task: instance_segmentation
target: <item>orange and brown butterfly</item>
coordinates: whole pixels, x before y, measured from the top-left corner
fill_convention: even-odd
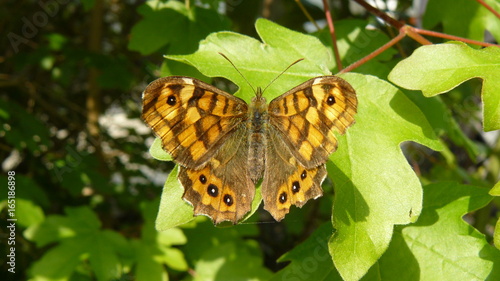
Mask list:
[[[179,166],[178,178],[184,189],[183,198],[193,206],[195,215],[206,215],[216,223],[224,221],[238,222],[250,211],[255,192],[255,186],[262,178],[261,189],[265,209],[278,221],[282,220],[293,204],[301,208],[310,198],[316,199],[322,195],[321,185],[326,176],[325,164],[329,155],[337,149],[337,134],[344,134],[347,128],[353,124],[357,108],[357,98],[354,90],[348,82],[336,76],[323,76],[310,79],[274,99],[268,105],[259,87],[250,104],[209,84],[193,78],[180,76],[170,76],[155,80],[144,90],[142,117],[161,140],[163,149],[168,152]]]

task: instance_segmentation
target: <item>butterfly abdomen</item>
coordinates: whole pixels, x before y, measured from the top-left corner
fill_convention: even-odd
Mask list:
[[[266,132],[269,116],[268,116],[266,100],[260,95],[258,95],[252,99],[249,112],[249,117],[247,120],[247,124],[249,133],[248,138],[249,149],[248,158],[248,164],[250,177],[255,184],[261,178],[262,178],[265,166],[265,151],[267,144]]]

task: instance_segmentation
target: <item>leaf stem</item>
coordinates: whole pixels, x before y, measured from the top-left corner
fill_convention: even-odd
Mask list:
[[[377,56],[381,53],[395,44],[403,38],[404,38],[406,34],[404,32],[400,32],[398,35],[382,46],[380,47],[376,50],[363,58],[355,62],[344,69],[340,70],[339,74],[340,73],[345,73],[351,71],[360,66],[366,62]]]
[[[451,35],[433,31],[421,29],[413,27],[411,28],[416,32],[420,34],[436,37],[445,39],[461,41],[465,43],[477,45],[485,47],[492,46],[500,47],[500,45],[479,41],[469,39]]]
[[[401,29],[404,25],[403,23],[396,20],[385,13],[374,7],[369,4],[363,0],[353,0],[363,7],[368,11],[376,16],[380,18],[387,23],[397,29]]]
[[[492,13],[498,18],[500,19],[500,13],[495,10],[489,5],[482,0],[475,0],[487,9]]]
[[[343,67],[341,61],[336,39],[335,30],[334,26],[329,7],[328,2],[328,0],[323,0],[323,4],[326,18],[330,32],[334,54],[336,62],[337,68],[342,71]]]

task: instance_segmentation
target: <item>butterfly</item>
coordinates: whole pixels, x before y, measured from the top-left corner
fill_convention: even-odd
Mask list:
[[[250,103],[197,79],[183,76],[171,76],[157,79],[147,86],[143,94],[142,118],[161,140],[162,148],[170,154],[179,167],[178,179],[184,188],[183,198],[193,206],[195,215],[207,215],[216,224],[226,220],[235,224],[250,211],[257,184],[261,181],[261,191],[265,209],[278,221],[282,220],[293,204],[301,208],[309,199],[322,196],[321,185],[327,174],[325,164],[329,155],[337,149],[337,134],[344,134],[347,128],[353,124],[357,108],[357,99],[355,91],[349,83],[336,76],[323,76],[310,79],[274,99],[268,105],[259,87]]]

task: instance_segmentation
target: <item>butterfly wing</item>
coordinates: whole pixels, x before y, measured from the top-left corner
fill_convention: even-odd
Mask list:
[[[247,104],[242,100],[199,80],[187,77],[173,76],[158,79],[152,82],[145,90],[143,94],[143,105],[142,118],[152,129],[157,136],[161,138],[163,149],[172,155],[173,159],[182,166],[190,168],[200,168],[213,156],[224,142],[228,135],[245,117],[248,110]]]
[[[244,101],[201,81],[192,78],[176,76],[161,78],[151,83],[145,90],[143,94],[143,110],[142,117],[162,141],[162,148],[172,155],[175,162],[179,164],[179,180],[185,189],[183,198],[194,206],[195,215],[207,215],[216,223],[227,220],[237,223],[251,208],[251,204],[255,191],[254,185],[248,177],[247,166],[248,148],[246,127],[242,121],[247,117],[248,106]]]
[[[248,137],[246,127],[243,125],[237,128],[235,132],[231,134],[218,151],[201,170],[190,169],[180,166],[179,175],[179,179],[181,183],[185,188],[185,192],[183,198],[194,206],[194,211],[196,215],[208,215],[216,224],[225,221],[230,221],[236,224],[251,208],[251,204],[254,197],[255,187],[249,176],[248,169],[248,146],[247,141]]]
[[[281,220],[289,211],[290,205],[302,206],[311,198],[316,198],[322,195],[321,184],[326,176],[325,164],[329,155],[336,150],[337,140],[335,133],[343,134],[349,126],[353,124],[357,106],[357,100],[354,89],[343,79],[333,76],[325,76],[309,80],[273,100],[268,107],[270,124],[268,138],[269,142],[266,153],[266,168],[262,188],[262,193],[264,200],[264,208],[270,212],[277,221]]]
[[[270,128],[268,136],[269,143],[267,147],[266,156],[266,168],[262,185],[262,195],[264,202],[264,208],[278,221],[282,220],[289,211],[291,205],[295,205],[301,207],[311,198],[316,199],[322,195],[321,184],[326,176],[326,169],[324,164],[311,168],[307,168],[300,163],[292,154],[287,145],[274,128]]]
[[[357,110],[357,99],[354,89],[344,80],[335,76],[324,76],[311,79],[271,101],[269,107],[270,123],[278,132],[294,157],[306,168],[314,168],[326,162],[327,158],[337,147],[337,139],[334,133],[344,134],[347,128],[354,123],[354,116]]]

